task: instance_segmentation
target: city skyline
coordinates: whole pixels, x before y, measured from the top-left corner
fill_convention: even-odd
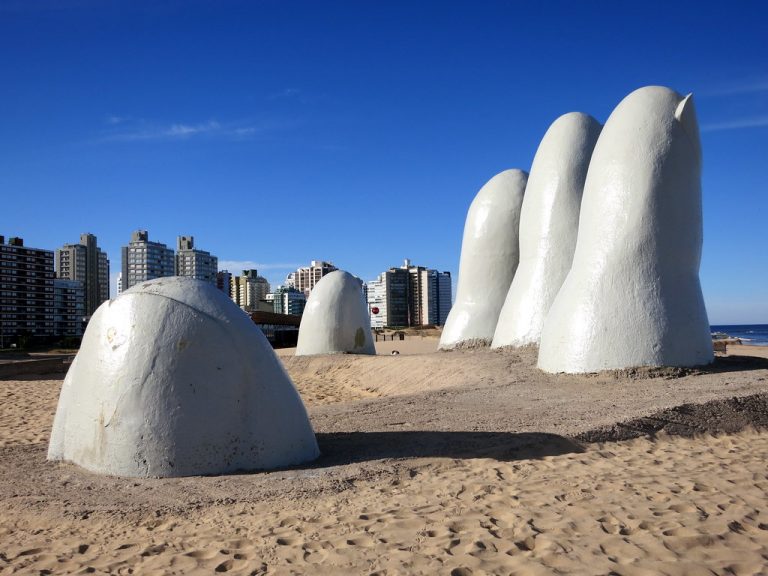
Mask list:
[[[702,132],[704,227],[701,280],[711,324],[768,323],[768,260],[764,230],[768,202],[761,177],[764,152],[768,147],[768,52],[761,28],[768,11],[762,2],[747,2],[730,11],[698,3],[647,2],[641,6],[577,5],[554,1],[542,5],[390,3],[385,7],[331,3],[162,2],[150,4],[82,1],[69,5],[33,0],[0,4],[0,46],[8,57],[0,61],[2,118],[0,125],[0,228],[6,236],[22,236],[26,245],[53,250],[89,230],[110,258],[112,297],[122,247],[135,229],[149,230],[153,239],[173,247],[177,236],[189,235],[233,274],[255,268],[275,286],[290,272],[312,260],[325,260],[368,281],[405,258],[457,276],[464,219],[473,196],[494,174],[514,166],[528,170],[542,135],[558,116],[578,109],[604,122],[623,96],[642,85],[659,84],[694,94]]]

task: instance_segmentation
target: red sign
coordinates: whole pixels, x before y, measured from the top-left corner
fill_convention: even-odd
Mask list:
[[[379,309],[378,307],[372,307],[371,309],[371,313],[374,314],[378,314],[380,310]]]

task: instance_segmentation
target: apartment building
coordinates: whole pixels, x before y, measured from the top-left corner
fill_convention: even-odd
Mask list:
[[[49,250],[25,247],[22,238],[10,237],[6,245],[4,236],[0,236],[0,347],[4,347],[15,341],[21,336],[36,336],[45,337],[54,335],[54,252]]]
[[[371,317],[372,328],[421,326],[430,325],[444,325],[452,304],[452,287],[450,273],[413,265],[406,259],[403,266],[383,272],[376,280],[367,283],[367,300]]]
[[[303,292],[308,298],[312,290],[322,277],[338,269],[338,268],[329,262],[312,260],[309,266],[301,267],[289,274],[286,280],[286,286],[293,287]]]
[[[270,286],[266,278],[259,276],[256,269],[243,270],[243,274],[232,278],[231,298],[240,308],[247,312],[255,312],[264,307],[259,305],[261,301],[266,301],[267,295],[270,291]]]
[[[272,300],[274,312],[279,314],[302,315],[305,307],[307,298],[304,292],[292,287],[280,286],[271,294],[267,296],[267,300]]]
[[[130,244],[122,248],[122,288],[124,292],[136,284],[159,277],[175,276],[175,265],[174,252],[163,243],[149,241],[148,232],[143,230],[139,230],[132,233]]]
[[[186,276],[213,283],[217,283],[218,261],[217,257],[212,255],[208,252],[194,248],[194,237],[190,236],[179,236],[177,239],[177,249],[175,257],[175,275],[180,276]]]
[[[75,280],[62,279],[56,278],[54,282],[54,333],[58,336],[68,336],[79,337],[83,335],[86,316],[86,305],[85,288],[82,282]]]
[[[66,244],[55,251],[55,260],[56,278],[81,282],[84,288],[83,292],[85,316],[90,317],[103,302],[109,299],[109,261],[106,254],[97,245],[96,235],[85,233],[80,235],[80,242],[76,244]]]

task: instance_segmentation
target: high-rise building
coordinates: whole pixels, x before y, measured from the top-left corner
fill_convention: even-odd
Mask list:
[[[433,269],[426,269],[419,272],[419,284],[417,288],[419,296],[418,313],[415,324],[441,326],[445,324],[452,305],[452,285],[450,271],[440,272]]]
[[[175,257],[175,275],[180,276],[186,276],[209,282],[216,283],[217,279],[218,265],[218,260],[216,256],[213,256],[208,252],[194,248],[194,238],[191,236],[179,236],[177,239],[177,251]]]
[[[281,286],[266,298],[272,300],[274,312],[279,314],[302,315],[306,304],[306,295],[301,291],[293,287]]]
[[[371,326],[375,328],[388,327],[406,327],[411,325],[410,320],[409,299],[410,291],[409,287],[410,277],[407,269],[399,268],[393,268],[380,274],[377,279],[368,283],[367,297],[371,316]]]
[[[243,270],[242,276],[233,277],[232,282],[231,298],[238,306],[247,312],[254,312],[260,309],[259,302],[266,301],[266,297],[270,290],[269,282],[263,277],[259,276],[257,270],[252,269],[248,270]]]
[[[54,336],[54,251],[24,247],[22,238],[12,238],[5,245],[5,238],[0,235],[0,347],[4,347],[20,336]]]
[[[410,326],[439,325],[444,325],[452,305],[450,272],[442,272],[424,267],[411,265],[410,260],[406,259],[401,269],[406,269],[409,274],[409,318]]]
[[[367,283],[367,300],[371,317],[371,326],[375,328],[435,325],[444,325],[452,304],[450,272],[440,272],[420,266],[413,266],[409,260],[405,260],[404,265],[398,268],[391,268],[382,274],[375,280]]]
[[[174,252],[162,243],[149,241],[147,231],[139,230],[133,233],[129,245],[122,247],[122,272],[123,290],[127,290],[138,283],[161,277],[174,276],[175,271]]]
[[[54,333],[58,336],[82,336],[86,316],[85,309],[85,288],[81,281],[56,278],[54,282]]]
[[[97,238],[93,234],[85,233],[80,236],[80,244],[67,244],[56,250],[55,258],[56,274],[57,279],[78,281],[82,283],[84,288],[84,296],[85,316],[90,317],[102,302],[109,299],[109,261],[106,254],[97,245]]]
[[[324,261],[316,261],[312,260],[309,266],[302,267],[289,274],[286,280],[286,286],[293,287],[303,292],[308,297],[312,290],[322,277],[338,269],[332,263]]]
[[[123,272],[119,272],[117,277],[116,286],[116,290],[117,296],[121,294],[123,290],[122,273]]]
[[[371,324],[371,328],[383,328],[388,325],[387,312],[387,300],[386,273],[382,273],[377,279],[366,283],[367,288],[365,293],[369,311]]]
[[[225,270],[217,271],[216,278],[216,285],[218,289],[222,291],[229,296],[231,296],[232,284],[232,280],[233,276],[229,271]]]

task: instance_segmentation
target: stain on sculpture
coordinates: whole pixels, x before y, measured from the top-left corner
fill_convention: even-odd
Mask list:
[[[494,348],[509,346],[519,347],[539,343],[543,324],[550,307],[570,269],[576,244],[580,208],[584,184],[592,152],[601,130],[601,124],[589,115],[573,112],[561,116],[548,129],[537,150],[527,183],[520,218],[520,261],[499,317],[492,344]]]
[[[547,316],[541,338],[538,366],[545,371],[577,373],[641,366],[695,366],[713,361],[711,338],[698,275],[702,243],[701,156],[698,125],[692,95],[684,97],[665,87],[644,87],[628,95],[611,114],[597,142],[588,171],[583,195],[577,244],[572,267]]]
[[[319,455],[318,446],[302,400],[260,329],[227,296],[211,284],[188,278],[172,277],[145,282],[102,304],[91,318],[80,349],[64,381],[51,435],[48,458],[73,462],[93,472],[130,477],[165,477],[225,473],[240,470],[270,469],[310,461]]]
[[[301,321],[296,352],[296,356],[309,355],[346,353],[359,354],[376,354],[370,327],[370,318],[364,301],[360,282],[348,272],[338,270],[325,275],[313,289],[307,302]]]
[[[456,299],[451,309],[442,333],[439,349],[452,349],[458,347],[486,346],[491,343],[501,309],[518,265],[519,255],[519,242],[518,237],[521,207],[528,177],[527,172],[517,169],[511,169],[500,173],[487,182],[476,195],[467,214],[462,244]]]

